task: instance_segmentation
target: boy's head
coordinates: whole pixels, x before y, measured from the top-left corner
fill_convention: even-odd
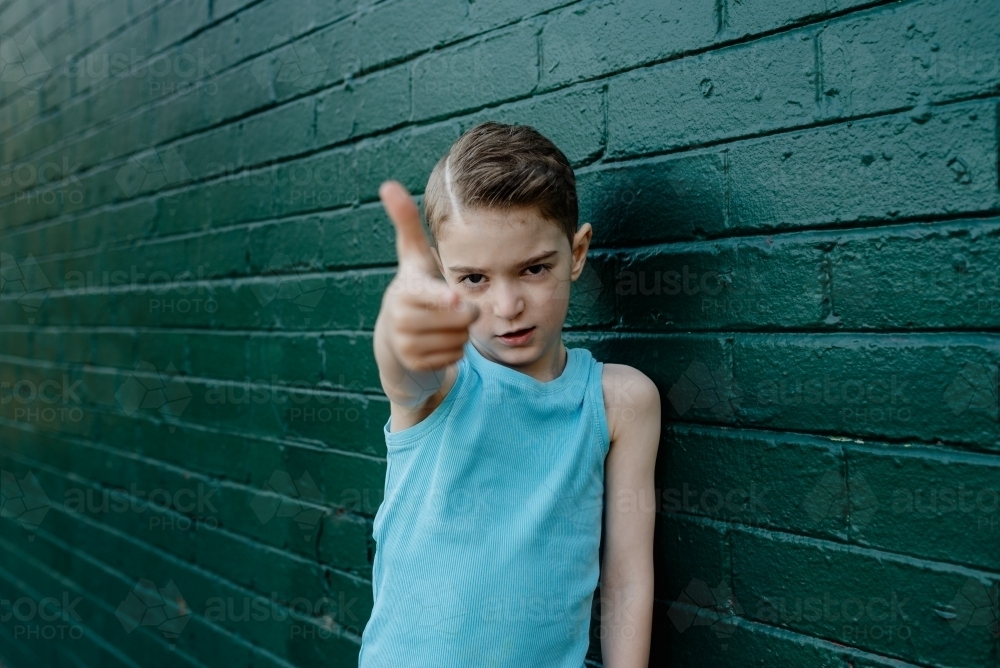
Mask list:
[[[530,366],[556,349],[568,308],[569,288],[582,272],[592,232],[589,222],[577,229],[578,209],[574,172],[564,154],[549,140],[532,127],[487,122],[474,127],[461,136],[433,169],[423,196],[426,216],[435,245],[432,251],[445,281],[465,299],[477,303],[482,314],[470,329],[470,336],[485,355],[511,366]],[[526,328],[534,328],[527,341],[512,341],[500,335]]]

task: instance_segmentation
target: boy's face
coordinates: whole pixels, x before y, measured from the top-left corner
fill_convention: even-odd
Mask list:
[[[463,210],[439,230],[436,248],[432,248],[438,267],[448,284],[466,300],[476,303],[480,309],[480,317],[470,326],[470,337],[484,356],[513,367],[527,367],[558,350],[562,327],[567,314],[571,283],[577,279],[583,269],[592,233],[590,223],[584,223],[576,233],[572,247],[561,226],[544,218],[533,208],[519,208],[510,211],[486,210]],[[531,329],[527,336],[506,338],[502,335],[522,329]]]

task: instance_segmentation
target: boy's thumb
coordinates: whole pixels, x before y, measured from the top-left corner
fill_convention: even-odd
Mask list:
[[[430,246],[421,222],[419,211],[414,200],[402,184],[395,181],[386,181],[380,187],[379,194],[385,209],[395,228],[397,257],[399,265],[413,263],[429,275],[438,276],[439,272],[430,251]]]

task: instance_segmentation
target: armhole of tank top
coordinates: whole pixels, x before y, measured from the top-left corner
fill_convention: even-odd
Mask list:
[[[391,415],[384,427],[386,445],[389,452],[397,451],[411,445],[426,435],[445,419],[455,402],[465,378],[469,371],[467,357],[463,356],[457,363],[456,378],[443,401],[426,417],[418,423],[400,431],[394,432],[389,431],[391,423]]]
[[[601,441],[602,454],[606,457],[610,449],[610,433],[604,400],[603,379],[604,364],[601,362],[594,363],[594,373],[597,379],[592,381],[593,390],[592,394],[595,412],[598,424],[598,437]]]

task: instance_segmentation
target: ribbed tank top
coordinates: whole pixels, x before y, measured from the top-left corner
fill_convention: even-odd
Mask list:
[[[603,365],[585,348],[568,349],[564,373],[546,383],[485,358],[470,341],[466,343],[455,383],[441,404],[421,422],[399,432],[389,432],[391,419],[383,426],[387,449],[385,496],[374,518],[373,612],[363,634],[358,668],[526,667],[582,668],[588,645],[592,602],[598,579],[604,493],[604,464],[610,443],[601,382]]]

